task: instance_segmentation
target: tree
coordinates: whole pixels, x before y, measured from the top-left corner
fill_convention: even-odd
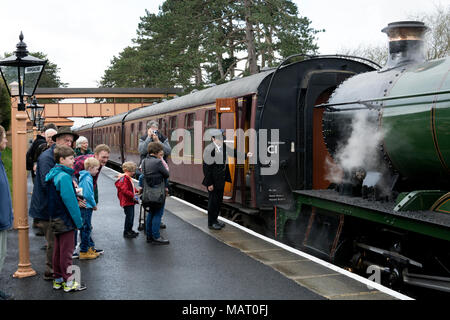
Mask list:
[[[436,6],[436,13],[421,16],[411,17],[414,19],[424,22],[430,29],[426,36],[427,55],[428,59],[435,59],[444,57],[450,54],[450,4],[446,8],[442,6]]]
[[[188,92],[195,88],[201,88],[209,82],[221,83],[234,78],[237,71],[241,71],[240,75],[257,73],[260,67],[275,65],[278,61],[294,52],[316,53],[317,47],[314,43],[314,34],[319,31],[310,28],[308,19],[300,17],[296,5],[290,0],[192,0],[188,1],[174,0],[165,0],[157,14],[146,13],[140,20],[137,31],[137,38],[133,40],[133,47],[127,48],[117,57],[113,58],[100,83],[106,86],[118,86],[122,83],[134,83],[134,86],[169,86],[182,87]],[[239,70],[238,65],[242,61],[247,61],[245,70]]]

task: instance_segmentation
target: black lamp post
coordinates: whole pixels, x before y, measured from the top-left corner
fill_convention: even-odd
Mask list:
[[[27,47],[23,40],[22,32],[19,37],[20,41],[17,45],[17,49],[12,56],[6,58],[0,61],[0,72],[11,97],[19,96],[19,99],[13,98],[11,111],[12,151],[12,178],[14,182],[12,186],[14,196],[13,198],[14,228],[18,230],[18,236],[19,258],[18,269],[12,276],[19,278],[27,277],[36,275],[36,271],[32,269],[30,260],[29,243],[29,233],[27,199],[27,184],[26,161],[24,155],[27,149],[27,129],[26,125],[27,117],[23,111],[26,111],[24,100],[24,96],[28,97],[33,96],[47,61],[28,55]]]
[[[37,101],[36,97],[33,97],[32,102],[31,104],[27,106],[27,110],[26,111],[28,115],[28,117],[32,123],[33,126],[38,126],[39,122],[41,118],[42,113],[44,110],[44,106],[37,103]]]
[[[20,41],[16,46],[17,49],[14,54],[0,61],[0,72],[9,92],[10,96],[19,96],[18,111],[25,111],[24,96],[33,96],[40,78],[44,70],[47,60],[43,60],[28,54],[27,46],[23,41],[24,38],[22,32],[19,37]],[[18,93],[11,89],[14,85],[18,85]]]
[[[42,132],[42,131],[44,127],[45,119],[44,117],[41,117],[37,119],[37,130],[41,132]]]

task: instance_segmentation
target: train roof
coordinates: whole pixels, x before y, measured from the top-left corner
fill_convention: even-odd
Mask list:
[[[132,109],[132,110],[115,115],[104,119],[102,119],[96,122],[93,127],[99,127],[116,123],[121,123],[125,116],[129,113],[138,109]]]
[[[273,70],[263,72],[250,76],[232,81],[219,85],[205,89],[183,96],[153,105],[148,106],[137,109],[126,116],[126,120],[132,120],[183,109],[195,106],[198,106],[216,102],[216,98],[237,97],[255,93],[260,84]]]
[[[91,129],[96,122],[92,122],[81,126],[74,129],[74,131],[81,131],[87,129]]]

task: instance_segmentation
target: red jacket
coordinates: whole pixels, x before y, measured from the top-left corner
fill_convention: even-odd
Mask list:
[[[115,185],[117,189],[117,195],[120,201],[120,206],[122,207],[126,206],[135,205],[136,204],[134,196],[135,196],[134,186],[131,180],[128,176],[124,175],[115,182]]]

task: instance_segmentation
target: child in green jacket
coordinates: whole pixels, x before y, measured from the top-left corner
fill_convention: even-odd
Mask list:
[[[85,290],[87,288],[77,281],[70,279],[72,274],[72,258],[74,243],[74,230],[82,228],[82,220],[74,186],[72,181],[74,158],[74,152],[72,148],[65,146],[57,145],[54,150],[54,156],[56,164],[46,176],[46,180],[48,188],[48,207],[50,219],[50,226],[55,235],[53,257],[52,261],[54,273],[53,289],[59,289],[64,288],[65,292]]]

